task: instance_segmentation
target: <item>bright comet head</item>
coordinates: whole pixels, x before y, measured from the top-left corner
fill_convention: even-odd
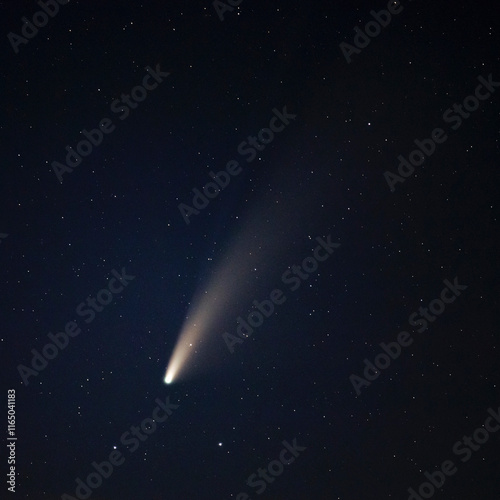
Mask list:
[[[199,322],[203,322],[206,320],[207,316],[205,312],[199,310],[195,313],[196,323],[187,322],[182,329],[177,343],[174,349],[165,374],[164,382],[169,385],[173,380],[178,378],[186,368],[186,362],[195,350],[194,346],[199,344],[202,336],[205,330],[196,326]]]

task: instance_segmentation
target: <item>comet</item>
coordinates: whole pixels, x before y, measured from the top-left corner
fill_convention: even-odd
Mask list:
[[[212,364],[217,360],[217,356],[206,356],[206,350],[216,344],[220,347],[225,345],[221,341],[221,326],[228,317],[235,317],[246,309],[263,289],[267,291],[276,281],[276,259],[282,257],[290,248],[291,244],[295,239],[303,237],[305,229],[311,230],[311,213],[321,180],[318,176],[318,187],[309,180],[309,190],[303,190],[299,184],[285,172],[279,179],[274,179],[282,188],[278,201],[274,192],[268,190],[240,217],[243,222],[207,280],[205,287],[198,290],[194,297],[165,371],[164,384],[171,384],[188,376],[195,368],[200,369],[201,365]],[[296,211],[297,206],[309,208]],[[323,221],[320,216],[314,220]],[[291,220],[290,213],[295,214]],[[196,355],[197,362],[192,361]]]

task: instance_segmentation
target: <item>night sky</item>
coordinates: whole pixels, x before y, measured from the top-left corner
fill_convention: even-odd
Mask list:
[[[215,1],[0,1],[2,35],[0,285],[2,292],[1,350],[5,433],[0,498],[122,500],[254,500],[465,499],[498,500],[500,429],[498,313],[499,309],[500,69],[496,3],[410,1],[331,2],[223,0]]]

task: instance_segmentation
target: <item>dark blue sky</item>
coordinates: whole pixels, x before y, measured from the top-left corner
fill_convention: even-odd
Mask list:
[[[22,16],[31,21],[40,6],[34,1],[0,2],[2,33],[2,163],[0,244],[3,327],[0,334],[4,387],[16,391],[16,495],[28,499],[78,498],[76,478],[85,478],[115,450],[126,459],[92,493],[89,499],[246,499],[310,499],[408,498],[423,482],[449,458],[458,468],[433,495],[445,499],[496,499],[499,434],[494,434],[464,463],[453,450],[454,443],[475,432],[499,405],[496,319],[498,306],[499,89],[494,85],[455,131],[444,115],[454,105],[474,106],[478,77],[500,82],[498,39],[493,7],[468,3],[402,2],[403,9],[347,63],[339,44],[354,44],[355,27],[363,28],[388,3],[275,2],[258,4],[244,0],[221,21],[210,1],[166,5],[156,2],[90,4],[72,0],[15,53],[7,34],[21,35]],[[213,276],[229,295],[189,364],[185,379],[164,385],[165,369],[196,294],[204,291]],[[231,355],[221,335],[226,331],[236,336],[236,316],[248,317],[253,300],[264,301],[278,287],[287,298]],[[358,395],[349,379],[382,352],[380,343],[394,342],[401,331],[409,331],[414,341]],[[242,171],[186,225],[178,204],[192,205],[193,189],[201,189],[233,159]],[[399,154],[405,158],[438,127],[448,136],[392,193],[383,173],[398,174]],[[32,349],[39,351],[72,320],[82,329],[38,374],[23,383],[18,366],[31,367]],[[329,236],[341,246],[293,291],[282,280],[283,273],[313,254],[318,238]],[[439,298],[445,281],[456,279],[468,287],[420,333],[407,322],[410,315]],[[95,133],[93,151],[59,182],[51,163],[64,164],[66,153],[107,117],[115,128],[108,134]],[[280,451],[294,440],[304,449],[271,480],[260,495],[246,480],[280,458]],[[177,407],[134,451],[121,438],[152,415],[166,398]],[[285,110],[294,116],[250,162],[237,148],[271,126],[271,118]],[[107,303],[88,324],[76,308],[98,294]],[[239,272],[221,280],[219,270],[232,256],[239,264]],[[120,291],[109,281],[123,269],[134,278]],[[141,84],[155,88],[133,91],[139,102],[112,105]],[[130,110],[125,120],[112,110],[123,105]]]

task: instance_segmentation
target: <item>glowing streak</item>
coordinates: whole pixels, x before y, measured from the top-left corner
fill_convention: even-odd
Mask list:
[[[230,261],[215,271],[212,279],[204,294],[197,295],[190,309],[191,315],[183,326],[166,371],[164,382],[169,384],[181,375],[188,359],[199,347],[208,332],[213,331],[219,318],[223,315],[226,304],[236,297],[241,293],[241,287],[237,287],[241,273],[241,259],[233,257]]]
[[[164,381],[168,385],[183,375],[189,358],[198,351],[208,334],[219,336],[223,332],[217,331],[219,322],[230,309],[250,302],[255,291],[252,286],[255,282],[254,271],[258,271],[261,276],[265,276],[274,268],[271,256],[280,255],[287,249],[297,234],[302,234],[301,228],[310,226],[309,220],[310,210],[296,211],[297,196],[291,194],[282,198],[279,204],[273,199],[260,202],[250,208],[243,218],[245,222],[239,234],[235,237],[226,254],[214,271],[211,280],[203,293],[197,293],[190,307],[188,317],[183,326],[166,370]],[[308,201],[303,205],[310,206],[316,198],[317,188],[311,184],[309,193],[305,193]],[[291,179],[285,193],[294,193],[298,188],[295,184],[295,180]],[[290,223],[290,213],[294,213],[294,224]],[[284,233],[275,228],[287,228]]]

